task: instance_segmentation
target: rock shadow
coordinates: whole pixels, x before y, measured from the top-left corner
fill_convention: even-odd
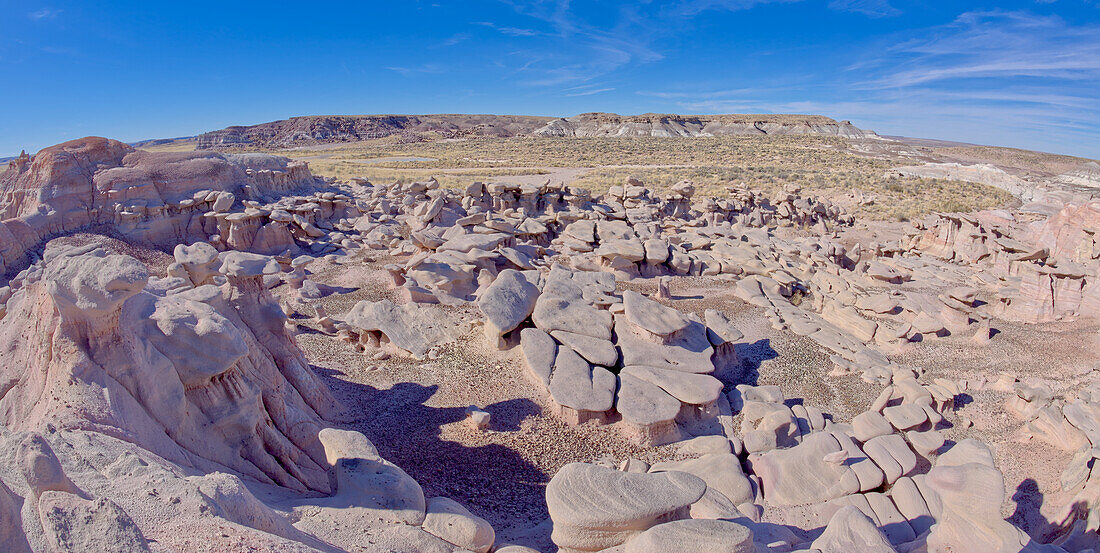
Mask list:
[[[548,517],[545,504],[545,487],[551,476],[529,462],[516,450],[501,444],[467,445],[442,438],[442,426],[465,420],[467,407],[436,407],[427,405],[440,387],[401,381],[386,390],[337,378],[335,371],[314,366],[313,370],[322,378],[345,407],[348,414],[333,426],[359,431],[369,438],[383,457],[399,466],[421,484],[426,497],[445,496],[460,502],[475,514],[484,518],[498,530],[519,525],[523,527],[533,526]],[[498,402],[482,408],[491,414],[490,427],[484,431],[468,430],[472,442],[485,442],[495,433],[517,432],[526,418],[539,414],[541,410],[535,402],[522,398]],[[475,436],[480,431],[490,435],[483,438]]]
[[[735,380],[734,384],[747,384],[755,386],[758,382],[760,365],[765,361],[778,358],[779,354],[771,346],[770,339],[766,338],[748,343],[737,343],[736,349],[740,363],[740,373]]]

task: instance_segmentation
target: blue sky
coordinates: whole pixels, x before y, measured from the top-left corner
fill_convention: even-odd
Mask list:
[[[993,2],[933,2],[925,0],[691,0],[629,2],[546,0],[385,1],[288,3],[276,2],[49,2],[0,0],[0,156],[91,134],[127,140],[190,135],[235,124],[251,124],[298,115],[386,113],[495,113],[569,115],[588,111],[690,113],[819,113],[889,134],[947,139],[1100,157],[1100,0]]]

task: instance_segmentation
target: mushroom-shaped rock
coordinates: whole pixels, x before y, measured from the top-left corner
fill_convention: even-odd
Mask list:
[[[533,284],[518,271],[506,269],[486,288],[478,300],[478,306],[486,318],[485,331],[492,345],[498,345],[502,336],[518,327],[533,311],[539,295],[538,287]]]
[[[706,336],[706,328],[701,322],[689,321],[685,329],[668,339],[654,340],[639,334],[623,315],[615,315],[615,331],[618,345],[622,355],[623,366],[638,365],[694,373],[712,373],[715,369],[713,358],[715,350]]]
[[[248,347],[240,329],[208,304],[184,298],[180,293],[156,300],[153,314],[148,316],[145,337],[153,347],[173,363],[184,386],[189,389],[207,384],[210,379],[223,373],[248,353]]]
[[[228,276],[241,278],[250,277],[261,277],[265,275],[277,274],[281,269],[274,257],[247,252],[233,251],[223,254],[221,271]]]
[[[435,497],[428,500],[426,510],[426,514],[422,527],[426,531],[442,539],[463,549],[479,553],[487,553],[495,542],[495,533],[491,525],[483,519],[472,514],[464,506],[453,500],[443,497]]]
[[[681,403],[659,387],[655,385],[627,374],[619,374],[619,389],[615,406],[622,417],[624,425],[631,429],[627,432],[637,442],[645,446],[659,445],[678,440],[680,436],[675,420],[680,410]]]
[[[90,320],[96,320],[118,310],[123,302],[143,289],[149,277],[147,267],[135,258],[126,255],[108,254],[105,250],[91,247],[47,247],[44,257],[47,263],[43,278],[46,289],[56,302],[58,309],[63,315]]]
[[[342,458],[382,459],[380,455],[371,441],[361,433],[354,431],[342,430],[334,428],[324,428],[318,432],[318,439],[324,450],[327,462],[331,465],[335,465],[338,460]]]
[[[688,543],[694,550],[718,553],[755,553],[757,550],[754,544],[752,531],[744,525],[722,520],[695,520],[689,519],[660,524],[649,529],[629,541],[623,549],[624,553],[681,553]]]
[[[173,251],[173,257],[186,271],[188,277],[195,286],[211,283],[214,276],[218,274],[219,263],[218,252],[213,246],[204,242],[197,242],[189,246],[182,244],[177,245]]]
[[[362,330],[381,332],[394,346],[410,353],[414,358],[423,359],[431,347],[449,339],[450,321],[441,311],[415,303],[409,303],[399,306],[388,300],[382,300],[377,302],[362,301],[356,304],[345,317],[348,323]]]
[[[632,537],[659,523],[687,518],[689,506],[700,499],[706,491],[706,484],[697,477],[682,472],[648,473],[629,473],[585,463],[571,463],[562,468],[551,480],[546,489],[547,506],[553,525],[552,540],[563,551],[598,551],[623,544]]]
[[[561,344],[558,349],[553,370],[550,376],[549,389],[552,397],[557,404],[576,412],[577,424],[594,417],[599,418],[613,407],[616,382],[615,374],[601,367],[593,367],[569,347]]]

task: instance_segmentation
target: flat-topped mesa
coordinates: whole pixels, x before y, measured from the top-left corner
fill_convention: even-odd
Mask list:
[[[817,135],[859,139],[878,137],[873,131],[859,129],[848,122],[815,115],[755,114],[697,115],[649,114],[626,116],[609,113],[587,113],[567,118],[528,116],[457,114],[411,115],[349,115],[305,116],[248,126],[234,126],[198,135],[198,148],[204,149],[267,148],[273,149],[332,143],[351,142],[395,136],[411,138],[427,135],[441,138],[559,137],[615,136],[620,137],[700,137],[734,135]]]
[[[106,226],[138,243],[169,247],[176,244],[218,236],[218,242],[239,249],[257,249],[276,254],[296,245],[284,225],[270,220],[271,210],[260,210],[258,202],[243,214],[228,214],[237,202],[279,200],[279,206],[293,204],[293,198],[279,199],[294,189],[313,193],[321,183],[309,171],[307,164],[265,154],[227,155],[209,151],[153,153],[134,149],[122,142],[92,136],[46,148],[35,155],[25,170],[0,173],[0,271],[7,272],[24,267],[29,253],[48,239],[91,226]],[[325,218],[357,216],[358,212],[345,196],[315,206],[298,225],[303,228]]]
[[[611,113],[585,113],[573,117],[556,119],[531,133],[536,136],[559,137],[593,137],[604,136],[633,137],[696,137],[746,135],[813,135],[836,136],[848,138],[864,138],[877,136],[873,132],[858,129],[848,121],[838,122],[828,117],[813,115],[732,114],[724,115],[697,115],[651,114],[624,116]]]
[[[3,424],[13,430],[43,431],[48,428],[97,431],[126,440],[173,462],[204,471],[231,470],[247,478],[300,490],[329,491],[324,454],[315,436],[337,404],[283,328],[285,317],[265,288],[243,289],[233,283],[245,265],[230,257],[221,266],[231,273],[229,284],[195,286],[192,280],[179,277],[150,278],[144,264],[129,256],[108,253],[109,242],[74,245],[64,237],[48,243],[43,260],[14,281],[5,316],[0,320],[0,341],[11,362],[0,367],[3,380],[11,383],[0,400]],[[183,248],[178,263],[209,267],[201,256]]]

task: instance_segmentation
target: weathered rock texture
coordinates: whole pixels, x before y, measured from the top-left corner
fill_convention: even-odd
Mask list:
[[[623,116],[607,113],[588,113],[569,118],[492,115],[374,115],[352,116],[306,116],[249,126],[236,126],[198,136],[199,148],[279,148],[380,138],[394,135],[414,137],[419,134],[431,133],[444,138],[468,137],[557,136],[698,136],[788,134],[814,134],[855,138],[875,136],[873,132],[859,129],[846,121],[839,123],[827,117],[807,115],[706,115],[702,116],[661,114]]]

